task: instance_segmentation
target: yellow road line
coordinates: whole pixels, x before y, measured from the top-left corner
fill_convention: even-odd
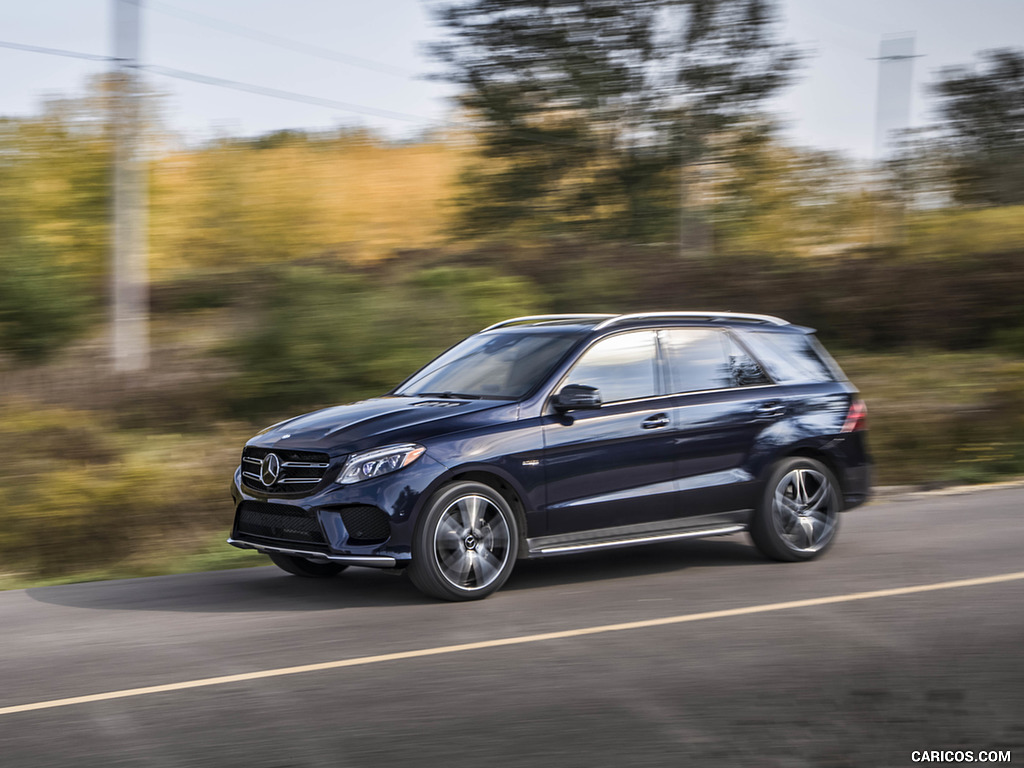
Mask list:
[[[972,587],[1024,580],[1024,571],[985,577],[830,596],[620,623],[407,651],[229,675],[23,704],[0,708],[0,716],[4,715],[160,693],[236,683],[269,678],[431,656],[443,655],[483,649],[518,645],[614,632],[647,628],[858,601]]]

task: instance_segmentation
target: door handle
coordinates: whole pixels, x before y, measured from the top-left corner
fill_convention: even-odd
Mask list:
[[[785,414],[785,406],[781,403],[772,401],[764,403],[758,406],[754,410],[756,420],[774,420]]]
[[[655,429],[669,426],[670,420],[667,414],[660,413],[649,417],[643,421],[641,425],[643,429]]]

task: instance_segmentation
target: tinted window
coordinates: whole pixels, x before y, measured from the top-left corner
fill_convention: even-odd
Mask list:
[[[660,332],[668,364],[672,392],[685,392],[717,389],[735,386],[726,344],[731,342],[723,332],[717,330],[699,329],[673,329]]]
[[[772,378],[779,384],[791,384],[836,381],[836,376],[830,366],[816,350],[812,337],[804,334],[784,333],[773,333],[749,331],[743,333],[742,338],[763,364]]]
[[[726,334],[725,339],[728,357],[733,379],[734,385],[740,387],[747,386],[766,385],[772,383],[768,376],[758,363],[741,347],[731,335]]]
[[[482,334],[470,337],[437,358],[407,380],[394,394],[403,395],[441,394],[446,393],[479,397],[519,399],[552,373],[555,367],[579,338],[579,334],[506,332]]]
[[[655,336],[653,330],[620,334],[601,340],[585,352],[566,378],[565,383],[589,385],[598,389],[604,402],[611,402],[648,397],[658,394],[656,363],[657,358]]]

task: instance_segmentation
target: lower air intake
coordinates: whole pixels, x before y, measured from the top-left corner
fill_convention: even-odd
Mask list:
[[[273,542],[313,544],[323,547],[326,543],[321,527],[314,513],[297,506],[251,501],[244,501],[239,506],[237,514],[236,533],[251,537],[258,537]]]
[[[389,517],[383,510],[372,506],[352,506],[339,509],[343,524],[349,536],[350,544],[379,544],[389,539],[391,534]]]

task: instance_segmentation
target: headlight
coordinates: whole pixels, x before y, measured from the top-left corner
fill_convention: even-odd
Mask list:
[[[415,444],[401,444],[354,454],[348,459],[336,481],[342,484],[350,484],[392,473],[412,463],[420,457],[426,450],[423,446]]]

